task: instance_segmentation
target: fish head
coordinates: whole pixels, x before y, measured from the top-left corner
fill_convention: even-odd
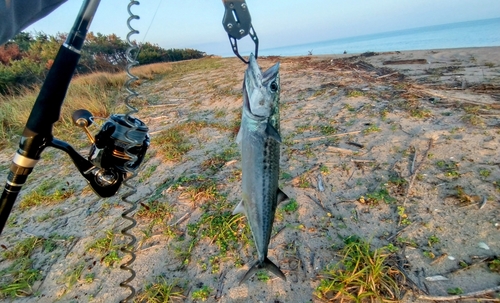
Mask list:
[[[256,61],[255,56],[251,53],[249,60],[248,68],[245,73],[244,86],[245,103],[244,105],[249,112],[254,116],[264,118],[270,117],[275,109],[278,96],[280,92],[279,73],[279,62],[267,70],[262,72]]]

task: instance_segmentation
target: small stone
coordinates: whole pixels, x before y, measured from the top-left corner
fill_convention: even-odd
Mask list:
[[[479,244],[478,242],[478,247],[482,248],[483,249],[488,250],[490,249],[488,245],[486,243],[482,242],[480,242]]]

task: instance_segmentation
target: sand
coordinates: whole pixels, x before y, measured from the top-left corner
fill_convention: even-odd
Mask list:
[[[285,141],[281,149],[282,190],[298,202],[298,210],[289,213],[280,209],[269,251],[270,258],[281,266],[288,279],[287,283],[272,275],[266,283],[253,278],[241,285],[237,283],[256,256],[253,244],[242,245],[244,236],[249,236],[244,218],[237,223],[241,246],[222,257],[215,239],[199,235],[185,267],[180,252],[188,252],[192,238],[187,228],[200,221],[204,212],[217,213],[210,205],[210,198],[192,201],[184,188],[171,188],[172,180],[193,174],[204,175],[214,179],[217,190],[227,196],[227,205],[219,212],[230,211],[241,198],[239,155],[234,155],[216,170],[207,170],[205,161],[229,147],[234,148],[234,132],[209,125],[215,123],[227,125],[240,117],[242,79],[246,66],[236,58],[211,58],[205,69],[188,68],[180,75],[143,81],[138,89],[142,96],[140,117],[148,124],[153,139],[164,131],[189,119],[209,123],[187,135],[193,147],[180,161],[166,161],[154,143],[135,181],[139,190],[132,198],[143,202],[152,197],[170,210],[153,225],[153,219],[139,218],[134,233],[140,242],[136,245],[137,258],[133,266],[138,274],[131,284],[141,291],[159,275],[170,281],[177,280],[184,290],[182,302],[194,302],[193,293],[206,285],[212,290],[206,302],[323,302],[314,295],[324,269],[339,262],[337,252],[343,245],[342,238],[354,235],[371,242],[373,249],[392,244],[407,276],[403,302],[417,302],[420,295],[446,296],[449,289],[460,288],[465,294],[499,286],[500,275],[487,269],[487,262],[500,254],[500,72],[500,47],[293,57],[267,57],[258,59],[263,69],[281,61],[281,133]],[[61,152],[47,150],[22,194],[27,195],[44,180],[57,180],[75,191],[68,199],[22,211],[16,207],[13,219],[0,238],[1,248],[10,250],[23,239],[34,236],[55,242],[53,250],[37,247],[32,254],[33,267],[42,273],[28,297],[6,300],[16,302],[117,302],[129,294],[117,284],[128,276],[115,265],[106,267],[100,256],[86,249],[109,231],[118,232],[124,223],[119,216],[124,209],[119,197],[99,199],[86,187],[86,183]],[[6,176],[13,150],[4,150],[1,154],[2,175]],[[367,198],[386,189],[387,202],[367,203]],[[72,286],[67,277],[80,266],[82,270]],[[13,260],[0,260],[0,270],[12,265]],[[446,281],[428,281],[429,276],[446,276]],[[415,60],[416,64],[400,64],[402,60]],[[124,241],[117,236],[117,244]]]

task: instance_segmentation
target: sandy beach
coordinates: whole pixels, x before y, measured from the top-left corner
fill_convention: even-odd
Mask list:
[[[393,247],[393,257],[407,279],[401,286],[403,302],[429,302],[420,296],[450,296],[450,289],[459,289],[465,294],[499,287],[500,274],[488,268],[489,264],[500,256],[500,47],[455,49],[293,57],[261,57],[258,61],[263,70],[281,62],[281,189],[296,201],[298,208],[291,210],[279,205],[268,256],[279,265],[287,277],[286,283],[269,273],[269,280],[253,278],[241,285],[237,284],[257,255],[245,219],[230,220],[228,215],[241,198],[241,167],[234,129],[241,115],[241,90],[245,66],[238,58],[212,58],[172,64],[173,74],[140,81],[139,116],[149,127],[153,143],[135,181],[138,191],[132,198],[138,202],[137,226],[132,230],[137,238],[134,287],[141,292],[160,277],[174,284],[183,297],[173,302],[201,302],[193,295],[203,288],[210,292],[205,302],[328,302],[328,298],[318,298],[315,293],[326,267],[337,265],[344,238],[355,235],[371,243],[372,248]],[[119,260],[107,265],[106,257],[124,241],[119,232],[124,223],[120,216],[125,208],[119,197],[100,199],[93,194],[66,155],[54,150],[47,150],[29,180],[0,239],[1,251],[11,251],[26,238],[35,238],[52,245],[35,245],[30,255],[31,267],[41,274],[24,298],[5,298],[6,302],[118,302],[129,294],[118,284],[129,275],[119,269]],[[39,188],[41,180],[53,181],[72,192],[66,199],[20,210],[19,201]],[[166,132],[179,125],[191,149],[175,159],[167,160],[158,141]],[[229,242],[224,242],[212,230],[217,217],[228,219]],[[0,154],[1,175],[6,177],[14,150],[5,149]],[[102,253],[92,245],[109,234],[111,241]],[[0,256],[0,271],[13,266],[19,259],[10,259]],[[481,298],[499,298],[499,291],[482,293]],[[9,277],[0,277],[0,287],[8,282]],[[437,276],[444,277],[439,281],[431,281]]]

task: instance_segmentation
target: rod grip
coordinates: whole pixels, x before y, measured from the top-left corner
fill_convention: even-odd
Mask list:
[[[2,194],[0,198],[0,236],[1,234],[10,214],[15,202],[18,195],[28,176],[32,169],[27,168],[21,171],[21,174],[17,174],[13,172],[11,167],[11,172],[9,173],[5,187]]]
[[[37,134],[47,135],[52,133],[53,124],[59,120],[62,105],[68,88],[80,57],[80,54],[70,49],[63,45],[59,49],[58,53],[36,100],[31,113],[26,124],[26,128]]]

